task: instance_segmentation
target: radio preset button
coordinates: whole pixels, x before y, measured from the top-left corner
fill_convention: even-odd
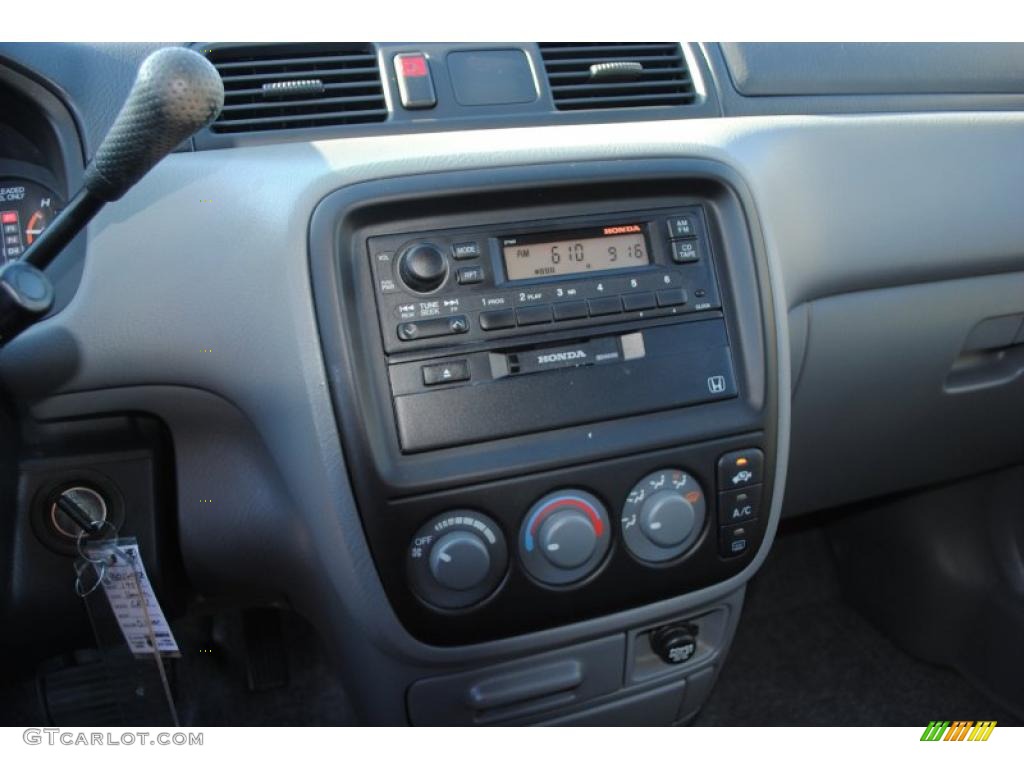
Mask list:
[[[699,256],[698,243],[696,239],[690,240],[672,241],[673,259],[676,263],[691,263],[699,260]]]
[[[522,326],[548,323],[552,321],[552,310],[550,305],[544,305],[542,306],[533,306],[521,307],[516,310],[516,317],[518,325]]]
[[[567,302],[554,303],[553,308],[554,316],[556,321],[565,321],[586,318],[588,315],[588,307],[586,301],[571,301]]]
[[[460,260],[475,258],[481,255],[480,245],[476,242],[453,243],[452,250],[452,254],[455,259]]]
[[[457,270],[457,282],[463,285],[481,283],[484,279],[484,270],[482,266],[472,266],[468,267],[462,267]]]
[[[422,369],[423,383],[427,386],[431,386],[448,383],[467,381],[471,378],[468,363],[465,359],[441,363],[425,365]]]
[[[657,294],[657,303],[659,307],[664,307],[681,305],[685,304],[687,300],[686,291],[680,288],[660,290]]]
[[[589,309],[591,316],[599,316],[622,313],[622,302],[619,296],[607,296],[588,300]]]
[[[668,228],[670,238],[677,238],[694,237],[697,235],[694,217],[689,214],[683,214],[668,219]]]
[[[649,292],[642,292],[644,293],[627,294],[622,297],[624,307],[627,312],[651,309],[656,306],[655,295]]]
[[[511,328],[515,326],[515,313],[513,309],[509,308],[507,309],[494,310],[482,312],[479,317],[480,326],[483,330],[488,331]]]

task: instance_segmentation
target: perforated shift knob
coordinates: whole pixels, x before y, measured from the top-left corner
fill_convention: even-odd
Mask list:
[[[183,141],[214,120],[223,106],[224,92],[220,75],[211,63],[199,53],[182,47],[168,47],[156,51],[145,59],[124,105],[85,173],[85,185],[91,193],[108,202],[119,199],[144,175]]]

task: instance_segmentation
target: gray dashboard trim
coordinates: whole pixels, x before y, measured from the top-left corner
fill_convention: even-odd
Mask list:
[[[920,80],[907,77],[902,89],[893,84],[894,80],[869,83],[861,71],[859,80],[848,71],[839,71],[834,63],[843,58],[843,44],[708,44],[701,45],[716,85],[723,114],[728,116],[751,115],[781,115],[936,112],[951,111],[1011,111],[1024,109],[1024,88],[1021,84],[1018,64],[1016,84],[1008,80],[1009,73],[1005,68],[988,85],[980,74],[973,84],[957,83],[962,90],[942,90],[952,85],[936,84],[935,72],[927,72]],[[735,53],[735,46],[762,46],[758,53],[756,71],[753,61],[727,62],[725,51]],[[827,79],[818,80],[815,57],[833,60]],[[1015,50],[1010,57],[994,57],[1000,64],[1021,55],[1021,50]],[[957,49],[956,44],[940,44],[935,49]],[[945,64],[939,71],[939,77],[949,72]],[[982,64],[967,69],[979,74]],[[779,63],[773,64],[762,59],[779,58]],[[803,51],[805,47],[816,50],[815,54]],[[735,74],[731,71],[730,64],[737,69]]]
[[[345,667],[354,677],[376,669],[374,680],[350,680],[358,689],[382,692],[368,718],[396,721],[394,687],[441,668],[488,661],[616,631],[713,602],[740,588],[764,558],[766,547],[742,575],[715,587],[619,615],[479,646],[440,649],[415,642],[402,630],[387,602],[368,552],[349,486],[333,416],[313,310],[307,254],[307,228],[312,209],[328,192],[357,181],[444,170],[580,160],[680,156],[727,160],[732,154],[724,149],[739,126],[696,120],[690,121],[467,132],[282,145],[173,155],[164,161],[117,205],[110,206],[90,225],[89,254],[79,292],[64,312],[28,331],[0,354],[0,373],[19,400],[37,403],[38,416],[49,418],[131,407],[157,414],[170,423],[181,417],[184,390],[210,392],[225,412],[244,415],[249,454],[268,458],[263,471],[249,471],[242,489],[229,455],[179,469],[179,523],[181,530],[197,525],[221,541],[231,540],[236,553],[264,552],[273,540],[309,569],[296,573],[291,597],[302,610],[316,617],[341,655],[361,660]],[[186,568],[199,584],[215,589],[221,577],[235,584],[251,574],[263,584],[269,560],[239,556],[217,566],[209,545],[182,547]],[[777,492],[771,506],[773,521],[780,515],[788,442],[788,401],[782,397],[779,414]],[[176,444],[199,445],[225,428],[212,418],[185,420],[174,433]],[[788,391],[788,341],[783,310],[775,309],[781,391]],[[781,272],[769,256],[768,273],[776,296],[782,296]],[[760,227],[749,194],[743,194],[760,254]],[[214,497],[213,510],[197,501]]]
[[[217,455],[191,473],[179,475],[180,527],[212,525],[242,553],[249,541],[261,553],[278,541],[307,563],[293,597],[305,612],[321,616],[359,689],[380,689],[370,719],[401,719],[385,699],[418,675],[581,640],[711,603],[740,587],[764,558],[764,549],[741,576],[718,586],[642,609],[523,637],[465,648],[438,649],[413,642],[398,625],[376,577],[353,504],[333,416],[312,303],[307,253],[308,218],[318,201],[337,188],[360,181],[456,169],[623,158],[691,157],[730,165],[745,184],[756,249],[764,254],[774,294],[780,392],[790,392],[788,307],[835,293],[935,279],[937,274],[976,274],[1022,267],[1024,226],[1017,202],[1024,197],[1024,157],[1020,151],[1020,114],[948,114],[930,115],[746,118],[473,131],[288,144],[173,155],[90,225],[89,254],[79,292],[65,311],[30,330],[0,354],[0,375],[11,392],[49,418],[134,405],[172,421],[182,390],[202,390],[241,416],[252,456],[266,456],[265,472],[248,472],[243,494]],[[778,487],[771,506],[772,521],[779,518],[788,457],[790,418],[788,397],[779,402]],[[206,548],[183,552],[190,574],[215,587]],[[217,437],[217,420],[191,419],[175,441]],[[267,570],[264,562],[238,557],[239,568]],[[212,510],[197,503],[211,493],[224,500]]]
[[[736,90],[744,96],[918,94],[1024,94],[1024,43],[792,43],[738,42],[720,44]]]

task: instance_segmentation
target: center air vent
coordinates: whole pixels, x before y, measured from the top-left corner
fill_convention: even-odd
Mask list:
[[[539,45],[556,109],[563,110],[601,109],[640,107],[668,107],[691,104],[696,100],[696,93],[680,45],[676,43],[540,43]]]
[[[317,43],[313,44],[291,44],[215,45],[204,47],[204,52],[220,73],[225,86],[225,104],[221,114],[210,128],[215,133],[223,134],[381,122],[388,116],[375,49],[370,43]]]

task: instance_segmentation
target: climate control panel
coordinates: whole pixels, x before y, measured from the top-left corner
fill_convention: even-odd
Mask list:
[[[509,546],[501,524],[480,510],[460,509],[434,516],[417,530],[407,550],[406,570],[413,592],[427,606],[444,611],[477,609],[518,574],[541,590],[567,592],[581,589],[598,577],[614,557],[617,540],[624,555],[646,570],[684,567],[701,553],[713,555],[719,561],[741,561],[759,530],[758,511],[762,487],[763,455],[759,449],[749,448],[721,454],[716,463],[717,511],[713,509],[715,496],[708,499],[695,473],[678,467],[667,467],[648,472],[634,482],[624,498],[604,498],[577,486],[546,493],[531,504],[519,522],[515,545]],[[607,503],[619,510],[617,525],[612,524]]]

